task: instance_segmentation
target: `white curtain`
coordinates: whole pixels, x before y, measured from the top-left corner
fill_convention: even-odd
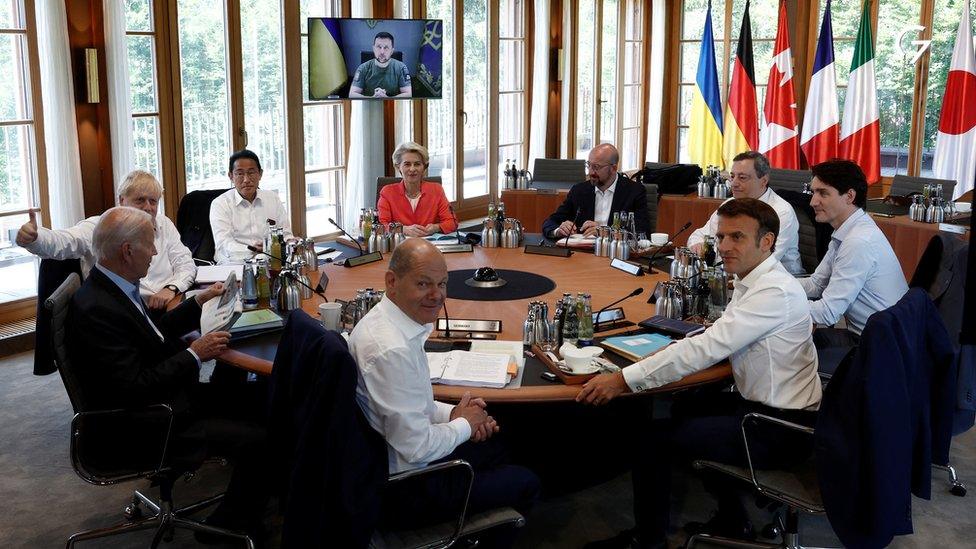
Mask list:
[[[569,73],[572,55],[572,46],[574,38],[572,26],[572,18],[571,3],[565,3],[563,13],[563,48],[561,49],[562,71],[557,74],[561,81],[561,93],[562,99],[560,113],[560,158],[573,159],[576,153],[570,147],[569,124],[571,115],[575,117],[575,113],[570,111],[568,98],[572,92],[572,87],[575,80],[574,76]]]
[[[648,121],[646,150],[645,161],[656,162],[660,160],[661,124],[664,94],[664,57],[666,30],[666,11],[665,0],[652,0],[651,7],[651,27],[649,35],[651,42],[651,61],[649,65],[651,70],[646,84],[649,88]]]
[[[41,0],[35,5],[41,80],[35,87],[41,91],[43,108],[44,134],[51,226],[56,229],[70,227],[82,219],[84,214],[77,125],[74,104],[74,86],[67,33],[67,20],[64,1],[56,0]]]
[[[106,67],[108,87],[104,94],[109,106],[109,111],[112,153],[112,164],[115,181],[114,185],[116,197],[119,183],[126,174],[133,169],[133,139],[131,123],[132,110],[129,86],[129,77],[127,51],[127,38],[125,32],[125,3],[117,0],[105,0],[103,4],[106,51]],[[154,174],[161,180],[161,174]]]
[[[535,158],[546,158],[547,117],[548,111],[549,81],[550,23],[550,0],[535,0],[534,4],[535,16],[533,63],[533,77],[530,118],[529,153],[528,157],[527,168],[532,169]]]
[[[344,229],[354,235],[358,234],[358,222],[360,210],[365,207],[375,207],[376,178],[384,175],[385,167],[383,136],[383,103],[379,101],[356,100],[351,102],[349,155],[346,170],[346,188],[342,223]],[[370,17],[372,13],[371,3],[367,0],[353,0],[352,5],[352,17]]]

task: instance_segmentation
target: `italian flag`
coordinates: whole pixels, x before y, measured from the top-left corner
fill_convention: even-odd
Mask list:
[[[864,0],[863,7],[848,82],[848,86],[841,128],[839,148],[841,156],[857,163],[865,173],[868,184],[873,184],[880,180],[880,132],[875,73],[875,51],[871,29],[870,0]]]

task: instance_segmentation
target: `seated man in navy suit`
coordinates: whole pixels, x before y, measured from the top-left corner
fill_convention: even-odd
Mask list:
[[[153,219],[149,214],[131,207],[114,207],[102,215],[92,235],[96,264],[79,290],[74,294],[67,318],[67,347],[88,406],[94,409],[135,408],[162,403],[170,405],[175,415],[167,462],[192,466],[210,455],[221,455],[237,462],[224,500],[207,521],[212,524],[237,530],[249,530],[260,520],[267,500],[260,448],[264,439],[263,429],[255,422],[236,418],[243,403],[231,395],[219,395],[207,384],[199,383],[201,361],[213,360],[227,348],[228,332],[214,332],[203,335],[188,345],[179,338],[200,328],[201,305],[224,292],[223,284],[216,284],[169,312],[151,318],[139,291],[139,280],[146,275],[155,252]]]
[[[643,185],[632,181],[622,173],[618,173],[619,152],[612,144],[601,144],[591,150],[586,164],[587,180],[573,186],[564,201],[555,212],[544,221],[542,230],[545,237],[556,239],[579,233],[587,236],[594,235],[600,226],[611,224],[614,213],[633,212],[636,232],[648,234],[650,226],[646,200],[646,190]]]

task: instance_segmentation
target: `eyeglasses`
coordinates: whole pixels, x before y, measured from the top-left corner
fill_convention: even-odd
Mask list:
[[[588,161],[585,161],[584,166],[587,171],[600,171],[611,166],[613,166],[616,164],[602,164],[592,163]]]
[[[236,179],[241,180],[246,177],[254,179],[260,176],[261,172],[257,170],[246,170],[248,171],[240,170],[236,170],[232,172],[232,176]]]

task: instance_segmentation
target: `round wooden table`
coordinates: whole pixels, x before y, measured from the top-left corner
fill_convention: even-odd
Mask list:
[[[445,253],[448,270],[476,269],[484,266],[537,273],[551,278],[557,285],[551,292],[530,298],[505,301],[474,301],[447,299],[447,309],[451,318],[502,320],[502,330],[497,339],[521,341],[523,324],[530,301],[544,300],[552,305],[565,292],[585,292],[591,294],[594,311],[622,297],[638,287],[644,287],[645,293],[622,302],[627,319],[635,323],[654,315],[655,306],[646,302],[656,283],[667,278],[666,274],[634,276],[610,267],[608,258],[594,256],[591,251],[577,251],[569,258],[527,254],[520,248],[512,249],[475,247],[473,253]],[[511,389],[476,388],[434,385],[434,397],[440,400],[457,401],[466,390],[489,401],[504,402],[530,402],[567,401],[575,398],[581,386],[538,381],[538,371],[530,372],[526,370],[521,388]],[[319,268],[329,279],[326,295],[329,299],[353,299],[357,289],[385,287],[384,278],[390,255],[385,253],[382,261],[351,268],[325,264]],[[235,366],[262,374],[270,374],[273,363],[273,338],[261,348],[261,343],[249,343],[246,339],[221,355],[220,359]],[[729,378],[732,372],[727,361],[646,393],[668,392]],[[314,296],[301,305],[308,314],[317,317],[322,297]],[[538,241],[529,235],[526,242]],[[613,335],[613,330],[599,335]]]

